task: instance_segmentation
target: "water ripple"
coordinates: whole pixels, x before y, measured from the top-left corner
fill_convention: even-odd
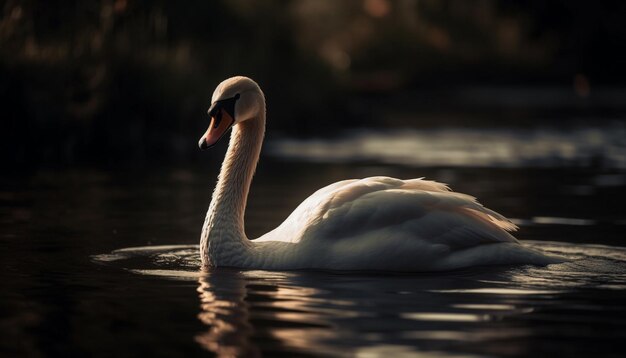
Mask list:
[[[200,306],[198,318],[207,328],[194,337],[200,346],[220,356],[254,356],[264,352],[276,352],[284,355],[327,356],[376,356],[383,353],[395,356],[526,356],[534,351],[546,352],[543,338],[602,340],[606,325],[618,330],[626,328],[623,305],[615,303],[626,299],[626,248],[597,245],[575,245],[566,243],[529,241],[525,243],[538,250],[569,258],[568,262],[546,266],[486,267],[441,273],[387,274],[298,271],[277,271],[222,269],[199,271],[198,247],[194,245],[126,248],[93,258],[98,263],[123,269],[139,275],[197,282]]]

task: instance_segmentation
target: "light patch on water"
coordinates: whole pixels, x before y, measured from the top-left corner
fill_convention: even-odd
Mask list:
[[[458,313],[449,313],[427,312],[407,312],[400,315],[402,318],[421,321],[434,321],[457,322],[476,322],[490,319],[488,315],[480,314]]]
[[[197,281],[200,276],[201,276],[201,272],[197,271],[171,270],[151,270],[133,269],[129,271],[141,275],[162,277],[176,280],[193,281]]]
[[[112,253],[110,254],[105,254],[95,255],[92,257],[94,261],[99,262],[105,263],[108,262],[112,262],[116,261],[121,260],[127,257],[123,255]]]
[[[148,246],[125,248],[119,249],[114,251],[114,253],[128,253],[151,252],[169,252],[175,250],[199,249],[199,245],[156,245],[152,246]]]
[[[253,270],[246,270],[241,273],[246,277],[252,279],[258,279],[256,278],[265,279],[286,279],[294,276],[294,273],[286,271],[275,271]]]
[[[593,220],[574,218],[552,217],[533,217],[532,222],[536,224],[561,225],[583,226],[594,225],[596,222]]]
[[[533,217],[529,219],[515,218],[510,218],[511,222],[518,226],[548,225],[560,225],[583,226],[589,226],[596,225],[598,221],[587,219],[577,218],[555,217],[545,217]],[[619,223],[616,220],[615,224]]]
[[[451,307],[459,308],[475,310],[514,310],[517,308],[513,305],[501,304],[455,304]]]
[[[461,358],[468,357],[466,358],[482,357],[477,355],[464,354],[460,354],[448,352],[434,351],[420,351],[411,346],[397,345],[376,345],[374,346],[369,346],[358,348],[354,355],[357,358],[371,358],[386,357],[409,358],[407,357],[416,358],[414,357],[427,358],[450,357]]]
[[[548,295],[557,294],[563,291],[553,290],[522,289],[506,288],[497,288],[492,288],[463,289],[443,290],[432,290],[432,292],[445,293],[464,293],[475,294],[498,295],[509,295],[513,296],[526,295]]]
[[[475,332],[464,331],[442,330],[415,331],[403,333],[402,337],[410,339],[431,340],[468,341],[466,342],[478,341],[483,341],[493,339],[507,339],[525,337],[531,333],[526,329],[514,328],[510,328],[505,331],[499,330],[482,330]]]
[[[601,163],[604,167],[626,168],[626,127],[618,125],[603,127],[590,127],[564,130],[540,128],[530,129],[513,128],[505,129],[475,129],[455,128],[418,130],[414,129],[392,130],[382,130],[366,129],[355,131],[336,139],[313,139],[303,140],[291,138],[274,139],[267,142],[267,153],[278,157],[317,162],[336,162],[340,163],[366,161],[413,166],[505,167],[587,166]],[[624,182],[624,176],[600,178],[602,185],[613,185]]]
[[[470,335],[466,332],[454,331],[450,331],[435,330],[431,331],[422,331],[406,332],[402,335],[404,338],[415,339],[442,340],[459,341],[466,341],[470,340]]]
[[[149,255],[154,253],[161,254],[163,258],[173,255],[180,257],[181,253],[190,253],[195,254],[195,252],[199,250],[199,245],[157,245],[153,246],[148,246],[124,248],[115,250],[108,254],[93,255],[92,259],[97,262],[112,262],[127,259],[130,257],[143,256]]]

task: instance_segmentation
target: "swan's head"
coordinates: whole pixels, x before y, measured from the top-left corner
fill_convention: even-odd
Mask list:
[[[212,96],[211,105],[208,111],[211,121],[209,127],[206,132],[201,138],[199,142],[199,148],[204,149],[209,148],[217,143],[231,127],[237,124],[257,117],[264,109],[264,96],[257,83],[248,77],[236,76],[225,80],[218,85]]]

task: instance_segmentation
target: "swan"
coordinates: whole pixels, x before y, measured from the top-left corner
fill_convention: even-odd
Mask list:
[[[213,146],[232,128],[229,145],[202,229],[200,244],[201,261],[204,267],[232,267],[248,269],[287,270],[302,269],[400,271],[437,271],[459,269],[477,265],[520,264],[545,265],[556,260],[523,246],[509,232],[518,229],[513,223],[503,216],[479,204],[474,197],[451,191],[447,185],[421,178],[404,180],[381,176],[340,181],[320,189],[302,202],[284,222],[275,229],[254,240],[247,239],[244,228],[244,215],[249,190],[259,157],[264,136],[266,117],[265,96],[257,83],[250,78],[237,76],[225,80],[218,85],[213,94],[208,112],[211,120],[209,127],[199,141],[199,148],[205,149]]]

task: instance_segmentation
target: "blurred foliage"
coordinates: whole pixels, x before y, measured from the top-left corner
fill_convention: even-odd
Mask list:
[[[228,1],[158,1],[136,0],[64,1],[6,0],[0,9],[0,91],[3,107],[2,154],[8,166],[71,165],[78,163],[140,163],[165,160],[174,162],[198,157],[195,142],[208,123],[204,114],[214,86],[223,79],[236,74],[248,75],[258,81],[268,96],[269,129],[299,135],[326,133],[329,126],[376,125],[367,101],[352,101],[356,98],[392,95],[418,89],[480,83],[503,84],[555,83],[571,86],[573,80],[585,89],[589,82],[622,85],[626,71],[621,50],[626,42],[626,31],[620,15],[625,13],[623,2],[541,1],[508,2],[491,0],[467,1],[356,0]]]

